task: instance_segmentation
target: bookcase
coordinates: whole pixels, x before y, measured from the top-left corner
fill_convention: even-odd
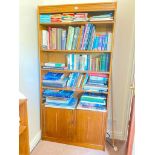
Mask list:
[[[44,6],[38,6],[38,40],[39,50],[40,72],[40,101],[41,121],[42,139],[51,141],[80,146],[97,149],[105,150],[105,145],[107,122],[111,80],[111,73],[112,55],[114,40],[114,35],[115,19],[117,4],[116,2],[108,3],[98,3],[78,4],[66,5]],[[72,94],[72,98],[59,98],[63,92],[63,96]],[[72,102],[75,106],[65,106]],[[54,82],[52,82],[47,78],[51,78]],[[94,81],[98,83],[97,84],[90,82]],[[56,102],[59,106],[54,106]],[[78,31],[78,35],[76,35],[76,31]],[[50,96],[46,96],[49,92]],[[58,104],[58,100],[62,103]],[[65,36],[63,39],[63,32]],[[95,102],[101,102],[99,104]]]

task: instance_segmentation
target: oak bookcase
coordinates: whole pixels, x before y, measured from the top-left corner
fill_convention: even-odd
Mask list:
[[[45,140],[80,146],[97,149],[105,150],[105,144],[107,123],[108,105],[109,105],[110,85],[112,54],[113,47],[114,41],[114,31],[115,23],[116,19],[115,18],[117,5],[116,1],[111,3],[98,3],[78,4],[66,5],[44,6],[38,6],[38,40],[39,48],[40,70],[40,101],[41,121],[42,139]],[[56,72],[63,72],[66,74],[73,72],[77,72],[86,73],[90,71],[82,71],[78,70],[76,71],[64,70],[42,69],[42,64],[49,61],[52,62],[59,62],[64,63],[66,62],[65,55],[68,53],[81,53],[100,54],[104,53],[107,52],[111,54],[110,63],[110,68],[109,72],[103,72],[109,75],[108,89],[107,96],[107,111],[103,112],[86,110],[81,110],[77,109],[71,110],[58,108],[46,107],[45,106],[42,100],[42,93],[43,89],[53,89],[49,87],[42,87],[42,79],[43,75],[49,71]],[[41,45],[42,41],[42,30],[47,29],[48,26],[55,27],[68,27],[69,25],[78,26],[88,24],[86,23],[91,23],[96,25],[96,30],[100,32],[105,31],[111,31],[113,35],[112,36],[112,51],[95,51],[73,50],[48,50],[42,49]],[[78,12],[93,12],[94,14],[98,12],[102,12],[105,11],[114,11],[114,20],[110,21],[86,22],[56,23],[52,23],[40,24],[40,14],[68,13],[71,12],[77,13]],[[76,89],[68,88],[60,88],[61,90],[75,90],[75,95],[78,99],[84,91],[82,88],[74,88]],[[59,88],[54,88],[55,89],[59,89]]]

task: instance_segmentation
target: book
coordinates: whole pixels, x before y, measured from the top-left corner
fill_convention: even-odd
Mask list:
[[[77,45],[76,49],[79,50],[80,50],[81,46],[82,38],[85,26],[81,26],[78,38]]]
[[[66,49],[66,41],[67,33],[66,29],[62,29],[62,33],[61,37],[62,35],[61,42],[61,49],[64,50]]]
[[[61,50],[61,41],[62,35],[61,37],[62,33],[62,29],[61,28],[57,28],[56,31],[56,48],[57,50]]]
[[[51,37],[52,41],[51,39],[51,45],[53,50],[56,50],[56,42],[57,38],[56,40],[57,36],[56,34],[57,32],[56,28],[52,28]]]
[[[69,26],[68,30],[67,41],[66,48],[67,50],[71,50],[72,49],[72,45],[74,33],[74,27],[70,26]]]
[[[44,49],[48,49],[49,39],[48,38],[49,34],[47,33],[50,33],[46,30],[42,30],[42,48]]]
[[[75,29],[73,40],[72,46],[72,50],[75,50],[77,47],[77,43],[80,29],[81,28],[77,27]]]
[[[44,63],[44,66],[55,67],[65,67],[65,64],[63,63],[59,63],[47,62],[49,63]]]

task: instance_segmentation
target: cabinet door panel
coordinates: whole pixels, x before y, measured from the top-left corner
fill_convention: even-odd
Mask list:
[[[57,135],[57,110],[56,110],[52,108],[45,108],[45,114],[44,112],[45,117],[44,118],[45,122],[44,123],[44,127],[45,135],[51,137],[55,137],[56,139]]]
[[[104,145],[105,143],[105,138],[106,120],[106,116],[107,114],[102,112],[98,112],[85,110],[77,110],[76,117],[76,141],[80,143],[90,144],[95,145]]]
[[[71,137],[72,129],[72,121],[73,123],[72,118],[73,112],[74,111],[65,109],[51,108],[45,108],[45,124],[44,126],[45,130],[45,134],[47,137],[56,138],[56,139],[68,141]]]

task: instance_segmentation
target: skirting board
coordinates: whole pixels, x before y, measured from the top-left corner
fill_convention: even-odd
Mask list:
[[[30,152],[33,150],[40,140],[41,138],[41,130],[40,130],[33,139],[33,140],[30,141]]]

